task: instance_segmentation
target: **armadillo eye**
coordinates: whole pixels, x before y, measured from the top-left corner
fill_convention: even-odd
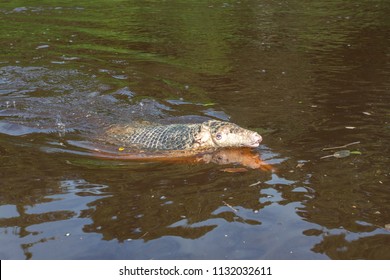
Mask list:
[[[217,140],[221,140],[222,138],[222,136],[219,132],[217,135],[216,133],[216,138]]]

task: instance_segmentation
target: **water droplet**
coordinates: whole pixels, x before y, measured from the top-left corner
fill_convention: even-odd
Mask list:
[[[60,116],[57,116],[55,126],[56,124],[56,128],[57,126],[59,136],[62,137],[64,136],[66,131],[66,127],[65,123],[63,123]]]

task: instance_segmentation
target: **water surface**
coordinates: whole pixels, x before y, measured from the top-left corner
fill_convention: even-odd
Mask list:
[[[218,1],[211,4],[195,1],[88,1],[14,1],[0,5],[0,259],[390,259],[390,169],[390,96],[389,3],[382,1]],[[241,166],[230,162],[173,162],[102,159],[92,154],[82,144],[95,142],[99,131],[112,124],[139,121],[167,123],[199,121],[209,118],[230,121],[261,133],[264,140],[254,152],[274,167],[274,171],[247,168],[247,172],[231,173],[222,170]],[[358,142],[345,148],[355,153],[345,158],[320,158],[340,150],[322,151],[323,148]]]

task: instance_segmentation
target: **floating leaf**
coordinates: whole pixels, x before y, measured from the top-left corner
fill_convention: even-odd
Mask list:
[[[342,158],[350,156],[351,152],[350,154],[350,150],[341,150],[336,152],[332,155],[337,158]]]

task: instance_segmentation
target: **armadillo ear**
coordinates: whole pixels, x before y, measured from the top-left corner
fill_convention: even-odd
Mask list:
[[[208,125],[208,122],[203,122],[205,123],[202,123],[200,131],[195,137],[195,141],[201,145],[209,141],[211,136],[210,133],[210,129]]]

